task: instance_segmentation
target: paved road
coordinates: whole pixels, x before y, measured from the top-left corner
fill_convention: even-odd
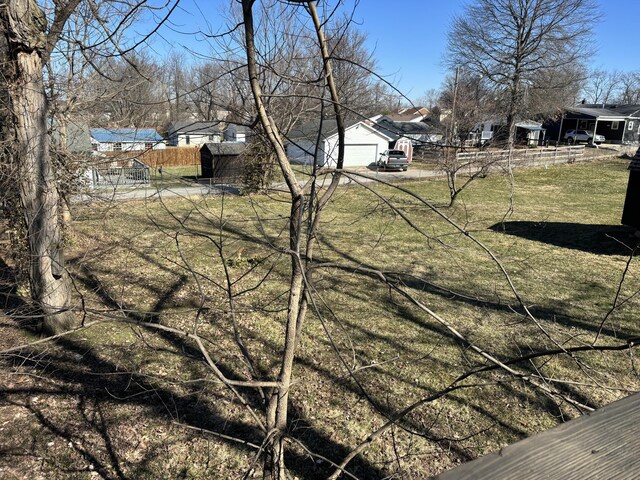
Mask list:
[[[150,199],[180,197],[187,197],[211,195],[219,195],[223,193],[237,194],[240,190],[236,187],[222,186],[210,186],[207,180],[202,180],[200,184],[183,181],[181,186],[174,185],[166,188],[141,187],[119,187],[115,189],[97,189],[90,193],[77,196],[73,200],[79,202],[102,201],[106,202],[139,199]],[[374,178],[359,178],[360,182],[372,182],[378,178],[385,181],[395,181],[411,179],[418,179],[437,176],[442,174],[436,171],[419,169],[410,169],[405,172],[388,172],[371,170],[365,167],[351,170]],[[286,189],[286,183],[273,184],[272,189],[276,191]],[[352,181],[347,176],[342,176],[340,184],[346,184]],[[327,177],[326,184],[331,180]]]

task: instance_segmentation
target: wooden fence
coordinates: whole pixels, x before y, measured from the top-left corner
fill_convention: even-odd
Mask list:
[[[584,145],[576,146],[543,148],[488,151],[468,152],[457,153],[456,157],[458,164],[467,165],[472,168],[484,165],[489,165],[499,167],[506,165],[511,153],[511,167],[545,165],[559,163],[570,163],[578,161],[584,157]]]
[[[200,151],[199,147],[170,147],[163,149],[140,151],[118,152],[105,152],[106,156],[115,160],[119,163],[123,163],[125,157],[128,159],[135,158],[150,167],[155,168],[159,166],[191,166],[200,164]]]

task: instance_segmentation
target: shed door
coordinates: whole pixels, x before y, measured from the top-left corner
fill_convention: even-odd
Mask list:
[[[377,160],[378,150],[378,146],[375,144],[360,144],[362,145],[347,144],[345,146],[344,167],[361,166],[366,166]]]

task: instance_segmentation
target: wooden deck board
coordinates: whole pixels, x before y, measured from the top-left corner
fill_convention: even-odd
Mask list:
[[[434,478],[438,480],[524,480],[528,479],[561,480],[599,480],[612,479],[621,480],[640,479],[640,392],[547,431],[508,446],[498,452],[484,456],[448,471]]]

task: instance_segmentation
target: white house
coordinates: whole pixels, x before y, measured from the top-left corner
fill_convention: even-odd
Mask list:
[[[483,144],[494,139],[495,136],[506,138],[508,133],[506,127],[505,122],[497,119],[491,119],[476,125],[469,135],[469,139],[472,143]],[[544,140],[546,129],[542,127],[542,123],[531,120],[523,120],[515,124],[516,130],[516,142],[532,146],[538,145],[541,140]]]
[[[251,129],[244,125],[229,123],[226,128],[224,134],[224,142],[230,142],[247,143],[250,139],[251,133]]]
[[[163,138],[153,129],[117,128],[112,129],[106,128],[92,128],[90,131],[92,150],[98,152],[121,151],[142,151],[152,149],[164,149],[166,146]]]
[[[220,129],[218,121],[209,122],[193,121],[189,120],[170,123],[168,130],[168,135],[169,145],[181,147],[188,146],[200,146],[206,143],[218,143],[222,141],[222,133]]]
[[[345,144],[344,167],[367,166],[377,161],[380,154],[389,148],[389,142],[393,140],[390,136],[362,122],[358,121],[349,125],[345,128]],[[318,120],[303,125],[291,131],[288,137],[287,154],[292,162],[305,164],[313,164],[320,124]],[[318,153],[318,166],[336,166],[338,155],[338,136],[336,120],[323,120]]]

